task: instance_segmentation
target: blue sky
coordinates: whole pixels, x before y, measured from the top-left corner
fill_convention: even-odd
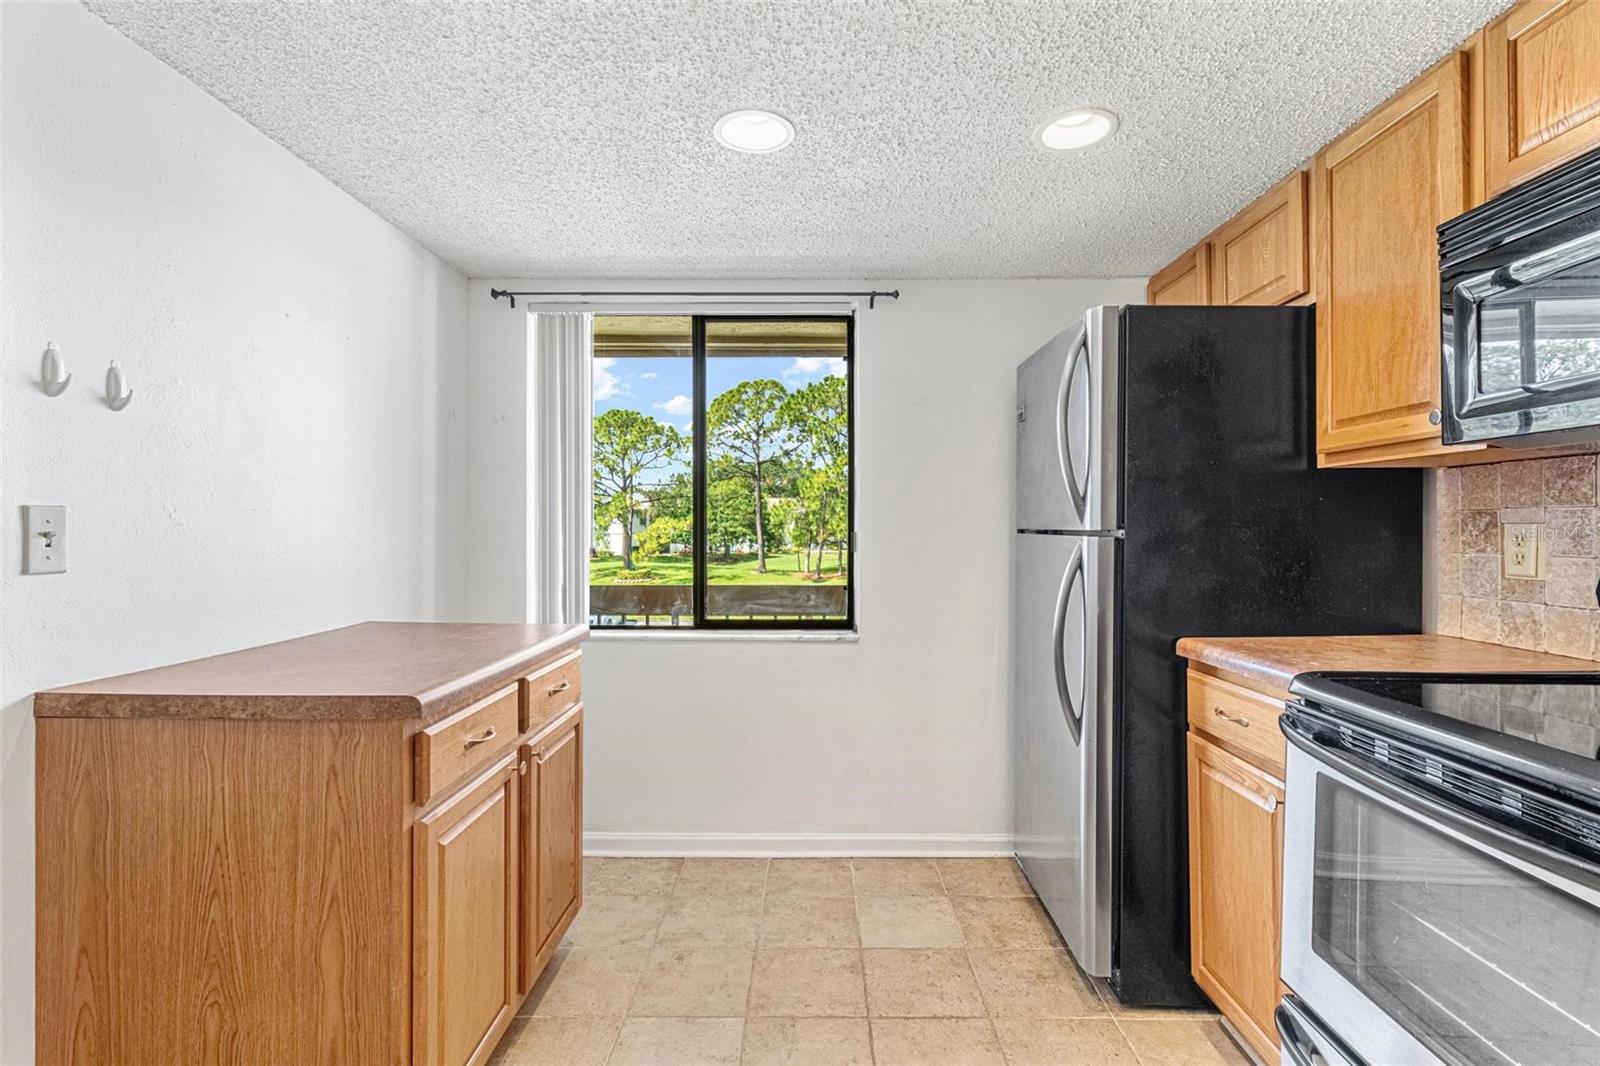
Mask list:
[[[686,357],[651,357],[647,358],[598,358],[594,360],[594,409],[596,414],[618,406],[638,410],[677,427],[680,431],[689,432],[692,410],[692,361]],[[707,401],[741,381],[768,378],[780,381],[792,391],[832,374],[843,375],[843,360],[826,358],[714,357],[707,359]]]

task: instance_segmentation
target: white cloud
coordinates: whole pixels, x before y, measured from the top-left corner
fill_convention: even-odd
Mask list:
[[[841,357],[797,357],[783,372],[784,377],[791,380],[817,376],[824,373],[836,377],[844,377],[846,372],[845,360]]]
[[[659,375],[655,372],[644,372],[639,376],[644,380],[655,380]]]
[[[615,362],[615,358],[601,357],[592,360],[592,387],[594,400],[605,400],[628,392],[627,384],[609,370]]]
[[[689,413],[692,408],[692,401],[688,396],[679,394],[664,402],[655,403],[655,407],[664,411],[670,415],[683,415]]]

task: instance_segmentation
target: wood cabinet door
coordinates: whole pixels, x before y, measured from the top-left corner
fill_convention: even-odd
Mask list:
[[[513,751],[462,789],[456,796],[418,822],[415,829],[413,1060],[429,1066],[473,1066],[486,1061],[513,1017],[519,999],[517,983],[520,830],[517,757]]]
[[[526,872],[522,912],[522,983],[530,989],[580,907],[582,884],[582,705],[569,711],[529,744],[526,763],[527,771],[522,792],[526,826],[524,864]]]
[[[1314,160],[1312,178],[1317,342],[1318,448],[1320,465],[1423,457],[1444,452],[1436,419],[1441,397],[1441,336],[1436,226],[1464,210],[1467,194],[1466,59],[1456,53],[1324,149]]]
[[[1218,305],[1278,305],[1300,297],[1309,290],[1306,183],[1304,171],[1296,171],[1219,228],[1210,239],[1211,281],[1211,303]]]
[[[1487,27],[1484,34],[1484,104],[1486,191],[1490,196],[1600,144],[1600,0],[1525,0]]]
[[[1209,302],[1211,267],[1209,246],[1203,242],[1185,253],[1151,278],[1147,285],[1147,302],[1152,305],[1204,305]]]
[[[1188,797],[1192,975],[1266,1061],[1277,1061],[1277,1041],[1273,1013],[1279,999],[1283,785],[1262,771],[1192,733],[1188,734]]]

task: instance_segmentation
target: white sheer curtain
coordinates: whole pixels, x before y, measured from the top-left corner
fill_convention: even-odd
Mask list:
[[[529,621],[546,623],[584,622],[588,613],[588,557],[592,536],[590,471],[592,314],[572,312],[537,312],[532,314],[529,376],[531,384],[529,520],[531,529],[529,569]]]

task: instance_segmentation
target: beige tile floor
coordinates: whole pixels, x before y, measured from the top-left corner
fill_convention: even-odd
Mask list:
[[[586,860],[584,908],[501,1045],[494,1062],[506,1066],[827,1066],[1244,1066],[1248,1063],[1211,1012],[1130,1010],[1075,966],[1014,863],[1006,859],[591,859]]]

